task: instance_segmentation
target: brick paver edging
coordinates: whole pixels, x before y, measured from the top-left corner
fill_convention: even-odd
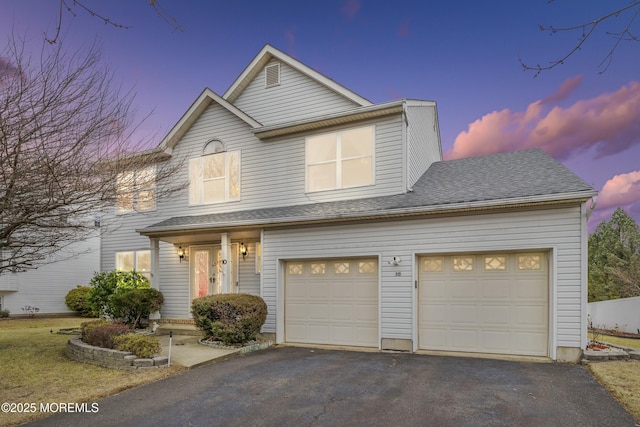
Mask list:
[[[76,361],[93,364],[109,368],[128,370],[143,369],[151,369],[168,367],[168,358],[165,356],[160,356],[148,359],[137,358],[133,353],[124,351],[103,348],[89,345],[85,343],[79,338],[73,338],[68,340],[66,351],[66,355],[71,359]]]

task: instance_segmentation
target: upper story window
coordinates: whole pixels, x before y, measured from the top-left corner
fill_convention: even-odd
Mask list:
[[[240,151],[233,151],[227,152],[223,143],[218,140],[211,140],[205,146],[201,157],[190,159],[189,164],[190,187],[189,192],[189,204],[194,205],[240,200]]]
[[[135,211],[147,211],[155,209],[155,166],[151,166],[135,171],[129,171],[118,174],[117,181],[117,213],[125,213]]]
[[[352,129],[306,138],[306,191],[311,192],[356,187],[374,184],[374,126]]]

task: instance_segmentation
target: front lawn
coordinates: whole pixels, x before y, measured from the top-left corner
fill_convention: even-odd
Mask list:
[[[634,416],[638,423],[640,423],[640,361],[635,360],[633,361],[617,361],[595,362],[589,364],[588,367],[594,376],[625,408],[630,413]]]
[[[0,321],[0,402],[28,404],[34,403],[39,408],[41,404],[68,402],[73,403],[91,403],[101,398],[126,389],[165,378],[185,369],[175,365],[169,368],[138,371],[122,371],[108,369],[93,365],[73,362],[64,355],[67,340],[73,336],[54,333],[63,328],[79,327],[86,319],[72,317],[64,318],[9,319]],[[0,414],[0,425],[9,426],[18,424],[47,415],[39,412],[22,414],[2,412]]]

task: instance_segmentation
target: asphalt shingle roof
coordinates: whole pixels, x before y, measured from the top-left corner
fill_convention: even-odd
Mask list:
[[[422,207],[426,211],[433,208],[469,203],[475,206],[487,205],[502,201],[507,204],[516,200],[535,197],[537,201],[543,201],[546,195],[550,199],[565,194],[570,198],[587,198],[595,194],[593,189],[573,173],[540,149],[529,150],[433,163],[414,186],[413,191],[398,195],[270,208],[191,216],[173,217],[139,231],[144,233],[163,230],[196,228],[200,226],[223,227],[229,225],[254,225],[312,220],[348,218],[380,216],[404,210],[419,211]]]

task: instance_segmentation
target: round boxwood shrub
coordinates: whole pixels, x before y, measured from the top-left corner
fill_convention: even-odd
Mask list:
[[[191,308],[195,323],[198,328],[204,331],[205,337],[221,341],[226,344],[240,344],[255,339],[266,319],[267,307],[263,299],[258,296],[247,294],[218,294],[197,298],[193,300]]]
[[[147,326],[150,314],[160,309],[164,301],[163,294],[155,288],[139,288],[137,289],[127,289],[117,290],[111,297],[109,302],[111,315],[116,319],[135,328]]]
[[[99,317],[89,302],[89,296],[92,290],[92,288],[88,286],[78,286],[75,288],[70,290],[65,297],[65,302],[68,308],[83,317]]]

